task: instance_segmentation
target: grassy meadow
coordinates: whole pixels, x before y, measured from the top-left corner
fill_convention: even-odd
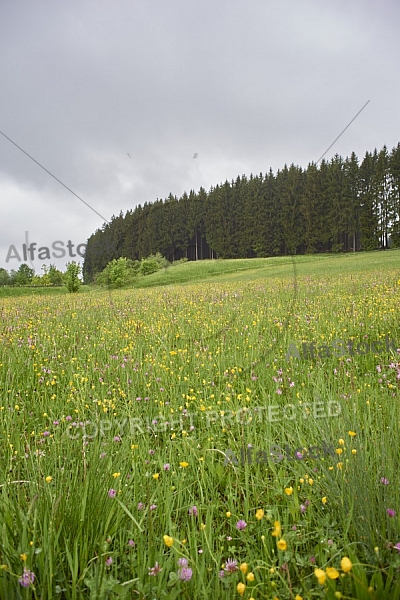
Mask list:
[[[400,250],[352,255],[218,261],[178,264],[142,279],[131,289],[116,291],[85,287],[78,293],[0,290],[1,329],[0,334],[0,599],[225,599],[309,600],[320,598],[400,600]],[[317,349],[338,339],[355,344],[381,342],[377,351],[287,359],[288,349],[314,342]]]

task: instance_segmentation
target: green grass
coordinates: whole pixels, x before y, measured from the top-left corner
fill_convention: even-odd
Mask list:
[[[349,255],[284,258],[190,263],[173,266],[136,282],[145,288],[111,291],[83,287],[80,294],[35,294],[2,298],[2,327],[0,331],[0,598],[83,599],[240,598],[236,585],[246,584],[242,598],[287,600],[325,598],[400,600],[400,552],[393,547],[400,542],[399,498],[400,356],[387,348],[376,354],[286,361],[289,344],[330,343],[335,339],[384,340],[386,335],[400,344],[398,312],[400,291],[399,251]],[[333,455],[265,463],[240,463],[241,449],[250,445],[268,453],[272,444],[304,452],[325,442],[334,449]],[[248,564],[249,581],[241,570],[218,576],[227,559]],[[180,581],[178,559],[185,557],[192,572],[190,581]],[[18,582],[24,566],[35,574],[35,582],[25,589]],[[319,583],[313,572],[317,568],[341,576]],[[350,557],[353,566],[349,574],[342,571],[341,558]],[[238,464],[223,461],[228,448],[239,458]],[[157,562],[162,570],[157,575],[148,574]],[[273,536],[275,521],[280,523],[281,535]],[[166,534],[174,539],[171,549],[163,541]],[[240,519],[248,523],[243,531],[235,526]]]

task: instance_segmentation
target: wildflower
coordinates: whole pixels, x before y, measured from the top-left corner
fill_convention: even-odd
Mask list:
[[[153,504],[151,505],[149,506],[151,507],[149,507],[151,511],[156,509],[157,507],[157,505]]]
[[[264,510],[262,509],[257,509],[256,514],[256,516],[255,514],[257,520],[259,520],[263,519],[264,515]]]
[[[356,436],[356,433],[352,431],[348,431],[348,435],[352,437]]]
[[[191,516],[195,516],[195,518],[198,514],[198,511],[196,506],[194,505],[189,509],[188,514]]]
[[[287,487],[289,488],[285,488],[285,490],[284,490],[287,495],[290,496],[293,492],[293,488],[291,487]]]
[[[181,567],[187,567],[188,565],[188,559],[183,557],[178,559],[178,566]]]
[[[238,583],[236,588],[238,593],[239,593],[242,597],[244,593],[246,588],[245,584],[241,583]]]
[[[22,576],[18,580],[21,586],[26,588],[33,584],[35,579],[35,576],[33,572],[28,569],[24,567]]]
[[[255,578],[254,573],[250,572],[251,573],[248,573],[246,578],[248,582],[253,582]]]
[[[187,567],[182,567],[178,572],[179,579],[183,581],[190,581],[191,578],[193,573],[191,568]]]
[[[303,504],[300,505],[300,510],[303,515],[306,511],[306,506]]]
[[[152,478],[156,480],[158,480],[160,475],[159,473],[156,473],[152,475]]]
[[[388,516],[393,517],[397,514],[396,513],[394,509],[392,509],[388,508],[386,511],[388,515]]]
[[[326,496],[321,499],[323,500],[321,500],[324,505],[327,503],[327,497]]]
[[[341,560],[341,567],[343,571],[344,572],[346,573],[350,571],[352,567],[352,564],[349,558],[347,557],[343,557]]]
[[[115,442],[119,442],[121,441],[121,437],[119,436],[114,436],[113,441]]]
[[[398,543],[393,547],[396,549],[396,550],[400,552],[400,542]]]
[[[170,469],[170,465],[171,464],[167,463],[163,465],[163,470],[165,471],[169,471]]]
[[[49,483],[52,481],[52,476],[47,476],[45,479],[46,482]]]
[[[227,511],[229,512],[226,512],[226,517],[229,518],[231,517],[231,512]]]
[[[159,574],[161,572],[162,568],[160,567],[158,562],[156,562],[154,567],[150,568],[149,566],[149,570],[148,575],[151,576],[155,576]]]
[[[115,497],[117,493],[116,490],[111,488],[110,490],[109,488],[108,495],[110,498],[114,498]]]
[[[237,561],[233,559],[228,558],[228,559],[224,568],[224,572],[225,571],[229,573],[233,573],[237,571],[238,569],[237,565]]]
[[[277,546],[279,550],[284,551],[287,549],[287,544],[285,540],[284,539],[280,539],[277,543]]]
[[[239,568],[240,568],[240,571],[244,574],[246,574],[248,570],[248,564],[246,563],[242,563]]]
[[[135,542],[131,539],[129,539],[128,544],[130,547],[134,547],[135,546]]]
[[[239,530],[243,530],[247,527],[247,523],[243,520],[239,520],[236,524],[236,528]]]
[[[113,561],[112,557],[108,557],[105,562],[106,566],[111,566],[113,562]]]
[[[345,443],[343,439],[342,438],[338,440],[339,445],[342,445],[342,447]]]
[[[281,535],[281,526],[279,521],[274,521],[274,529],[271,536],[278,537]]]
[[[331,567],[327,567],[326,569],[326,573],[329,578],[332,579],[336,579],[338,578],[340,574],[339,573],[335,568]]]
[[[303,598],[299,595],[298,594],[295,596],[295,600],[303,600]]]
[[[22,561],[26,561],[27,559],[27,555],[25,553],[21,553],[23,554],[20,554],[20,558]]]
[[[115,479],[119,477],[120,477],[121,473],[120,472],[116,472],[112,475]]]
[[[137,510],[141,511],[142,510],[144,509],[144,504],[141,502],[139,502],[137,506]]]
[[[169,548],[172,547],[173,543],[174,543],[174,539],[171,537],[167,535],[164,535],[163,538],[164,542]]]
[[[380,479],[380,483],[384,484],[382,485],[387,485],[389,484],[389,480],[387,478],[383,477]]]
[[[224,570],[220,570],[218,574],[219,577],[222,578],[226,575],[225,574]]]
[[[318,581],[319,584],[322,585],[324,584],[326,580],[326,576],[325,572],[321,569],[316,568],[314,571],[314,575],[317,577]]]
[[[185,468],[189,466],[189,463],[188,463],[184,461],[180,462],[179,465],[183,468]]]
[[[100,459],[103,459],[106,455],[105,451],[104,453],[103,451],[100,455]]]

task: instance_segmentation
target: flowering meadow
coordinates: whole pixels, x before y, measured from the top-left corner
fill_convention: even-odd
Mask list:
[[[114,291],[84,288],[81,293],[1,297],[0,362],[0,599],[230,599],[306,600],[320,598],[400,600],[400,321],[400,270],[390,253],[299,261],[296,273],[289,262],[273,277],[268,259],[257,269],[200,279],[164,286],[156,273],[153,287]],[[290,344],[330,344],[336,338],[356,343],[383,341],[378,352],[286,359]],[[175,267],[193,274],[200,264]]]

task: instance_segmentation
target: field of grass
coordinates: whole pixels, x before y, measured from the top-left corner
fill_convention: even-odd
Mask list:
[[[400,322],[400,251],[369,254],[185,263],[140,279],[132,290],[110,291],[84,287],[81,293],[13,295],[1,298],[0,361],[0,599],[221,599],[309,600],[318,598],[400,600]],[[356,344],[382,342],[364,353],[327,351],[337,339]],[[302,355],[303,343],[315,346],[314,358]]]

